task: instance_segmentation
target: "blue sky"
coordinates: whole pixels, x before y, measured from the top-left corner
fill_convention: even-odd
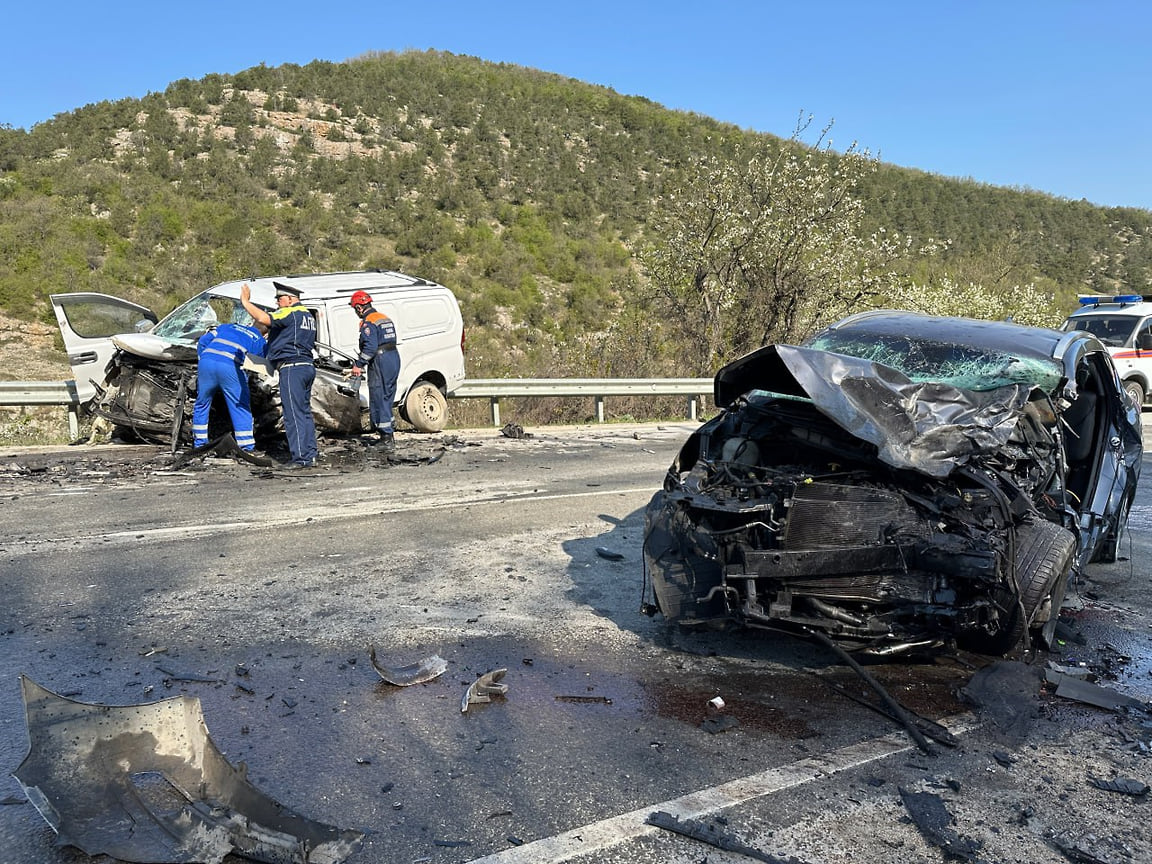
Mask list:
[[[266,65],[346,60],[368,52],[434,49],[550,71],[754,130],[788,136],[801,113],[813,115],[813,129],[833,121],[832,140],[838,150],[855,141],[885,162],[997,185],[1020,187],[1108,206],[1152,207],[1152,3],[1142,0],[872,0],[663,2],[422,0],[330,3],[318,2],[78,2],[60,0],[46,4],[10,4],[5,14],[6,42],[0,56],[0,123],[23,129],[86,104],[162,91],[172,81]]]

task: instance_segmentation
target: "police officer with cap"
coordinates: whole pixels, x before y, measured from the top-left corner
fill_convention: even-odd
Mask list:
[[[393,427],[393,406],[400,369],[400,362],[395,324],[389,317],[373,308],[371,295],[359,289],[350,297],[350,304],[361,319],[359,335],[359,355],[351,371],[354,376],[359,376],[367,369],[370,419],[380,438],[380,442],[387,451],[395,450]]]
[[[277,371],[287,440],[292,460],[285,468],[307,468],[315,465],[318,453],[314,420],[311,410],[311,390],[315,377],[314,350],[316,338],[316,322],[311,312],[300,303],[300,290],[284,283],[273,281],[278,309],[269,313],[252,303],[250,287],[245,282],[241,288],[241,302],[247,312],[258,322],[269,327],[266,358]]]

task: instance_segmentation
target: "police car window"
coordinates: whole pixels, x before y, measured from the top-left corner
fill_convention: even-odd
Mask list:
[[[1087,332],[1099,339],[1103,344],[1113,347],[1123,346],[1132,332],[1135,322],[1131,316],[1092,315],[1071,318],[1068,323],[1070,329]]]

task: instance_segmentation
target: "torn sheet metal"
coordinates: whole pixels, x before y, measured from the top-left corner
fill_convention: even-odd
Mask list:
[[[384,681],[395,686],[408,686],[429,681],[441,675],[447,668],[447,662],[437,655],[433,655],[416,663],[395,667],[384,666],[378,662],[375,646],[370,645],[370,659],[373,666]]]
[[[469,704],[489,703],[493,695],[503,695],[507,692],[508,686],[500,682],[506,673],[506,668],[500,668],[483,674],[469,686],[462,698],[461,705],[461,713],[467,712]]]
[[[124,861],[151,864],[190,862],[217,864],[231,853],[271,864],[339,864],[359,846],[362,834],[306,819],[263,794],[246,780],[246,765],[231,766],[209,737],[198,698],[184,696],[138,705],[110,706],[81,703],[60,696],[21,676],[30,752],[14,773],[26,795],[57,834],[59,845],[72,845],[92,856],[104,854]]]
[[[845,431],[878,447],[878,459],[896,468],[908,468],[935,477],[945,477],[974,454],[1000,450],[1010,437],[1033,388],[1025,383],[1013,383],[987,391],[961,389],[948,384],[912,380],[899,371],[868,360],[814,349],[772,344],[719,370],[715,383],[716,405],[725,405],[754,388],[766,388],[781,395],[811,399],[816,407]]]

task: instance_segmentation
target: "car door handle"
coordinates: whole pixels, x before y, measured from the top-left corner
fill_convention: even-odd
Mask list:
[[[80,365],[94,362],[98,359],[96,351],[87,351],[74,354],[69,354],[69,361],[70,365]]]

